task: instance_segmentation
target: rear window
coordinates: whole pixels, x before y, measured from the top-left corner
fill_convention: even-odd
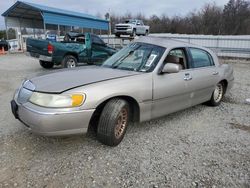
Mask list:
[[[214,65],[211,55],[207,52],[203,50],[195,48],[190,48],[190,51],[192,58],[193,61],[192,68],[196,68],[212,66]]]

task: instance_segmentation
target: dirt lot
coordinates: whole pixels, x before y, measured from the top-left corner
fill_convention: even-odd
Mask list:
[[[250,187],[250,105],[244,101],[250,97],[250,62],[232,63],[235,73],[235,84],[231,92],[227,94],[221,106],[215,108],[201,105],[148,122],[130,126],[124,139],[118,147],[112,148],[103,145],[96,141],[95,136],[91,134],[61,138],[49,138],[35,135],[31,133],[18,121],[12,116],[9,103],[15,90],[20,84],[22,79],[35,73],[44,72],[36,60],[31,59],[21,54],[15,55],[0,56],[0,161],[0,187]]]

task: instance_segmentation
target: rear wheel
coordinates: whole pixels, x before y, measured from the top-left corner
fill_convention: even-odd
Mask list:
[[[62,67],[67,68],[73,68],[77,66],[77,59],[75,57],[71,55],[66,55],[68,56],[65,56],[62,62]]]
[[[113,99],[111,100],[105,105],[100,117],[97,130],[97,137],[99,141],[106,145],[113,146],[115,146],[119,144],[122,140],[125,134],[129,121],[129,112],[130,114],[129,108],[129,104],[124,100],[120,99],[116,98],[118,99]]]
[[[49,62],[43,61],[40,60],[39,62],[42,67],[46,69],[49,69],[53,68],[54,64],[53,62]]]
[[[134,28],[130,36],[133,37],[137,36],[136,35],[136,30]]]
[[[223,98],[225,91],[224,91],[225,89],[224,84],[221,82],[217,84],[213,93],[210,100],[208,102],[209,105],[212,106],[216,106],[220,105],[221,102]]]

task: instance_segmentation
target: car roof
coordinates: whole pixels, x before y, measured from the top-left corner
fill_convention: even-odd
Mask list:
[[[171,39],[163,37],[159,37],[147,36],[145,37],[140,37],[140,38],[135,40],[135,42],[140,42],[147,43],[155,45],[160,46],[167,48],[190,47],[198,48],[203,49],[207,51],[212,52],[209,49],[202,47],[201,46],[189,43],[178,40]]]

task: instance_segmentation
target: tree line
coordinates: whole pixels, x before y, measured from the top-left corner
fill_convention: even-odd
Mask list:
[[[193,11],[182,17],[180,16],[169,17],[165,14],[160,15],[162,16],[153,15],[148,18],[142,14],[132,15],[130,12],[123,16],[111,15],[111,28],[114,28],[115,24],[120,23],[127,19],[134,18],[143,20],[145,24],[150,26],[150,33],[168,33],[191,34],[218,35],[245,35],[250,34],[250,1],[242,0],[231,0],[223,7],[217,6],[215,3],[205,4],[200,11]]]
[[[113,31],[115,24],[120,23],[127,19],[134,18],[143,20],[145,24],[150,26],[150,33],[168,33],[191,34],[218,35],[250,35],[250,0],[229,0],[227,4],[222,7],[218,6],[214,3],[205,4],[199,11],[193,11],[189,13],[185,16],[176,16],[170,17],[163,13],[161,16],[154,15],[147,17],[140,13],[136,15],[132,15],[131,13],[127,13],[124,15],[119,15],[111,14],[110,21],[111,19],[111,27]],[[15,38],[15,30],[10,28],[8,31],[9,35],[9,39]],[[0,33],[0,39],[5,38],[6,40],[6,33],[3,29]],[[96,16],[101,16],[100,14]],[[24,30],[21,31],[24,33]],[[102,33],[105,34],[105,32]]]

